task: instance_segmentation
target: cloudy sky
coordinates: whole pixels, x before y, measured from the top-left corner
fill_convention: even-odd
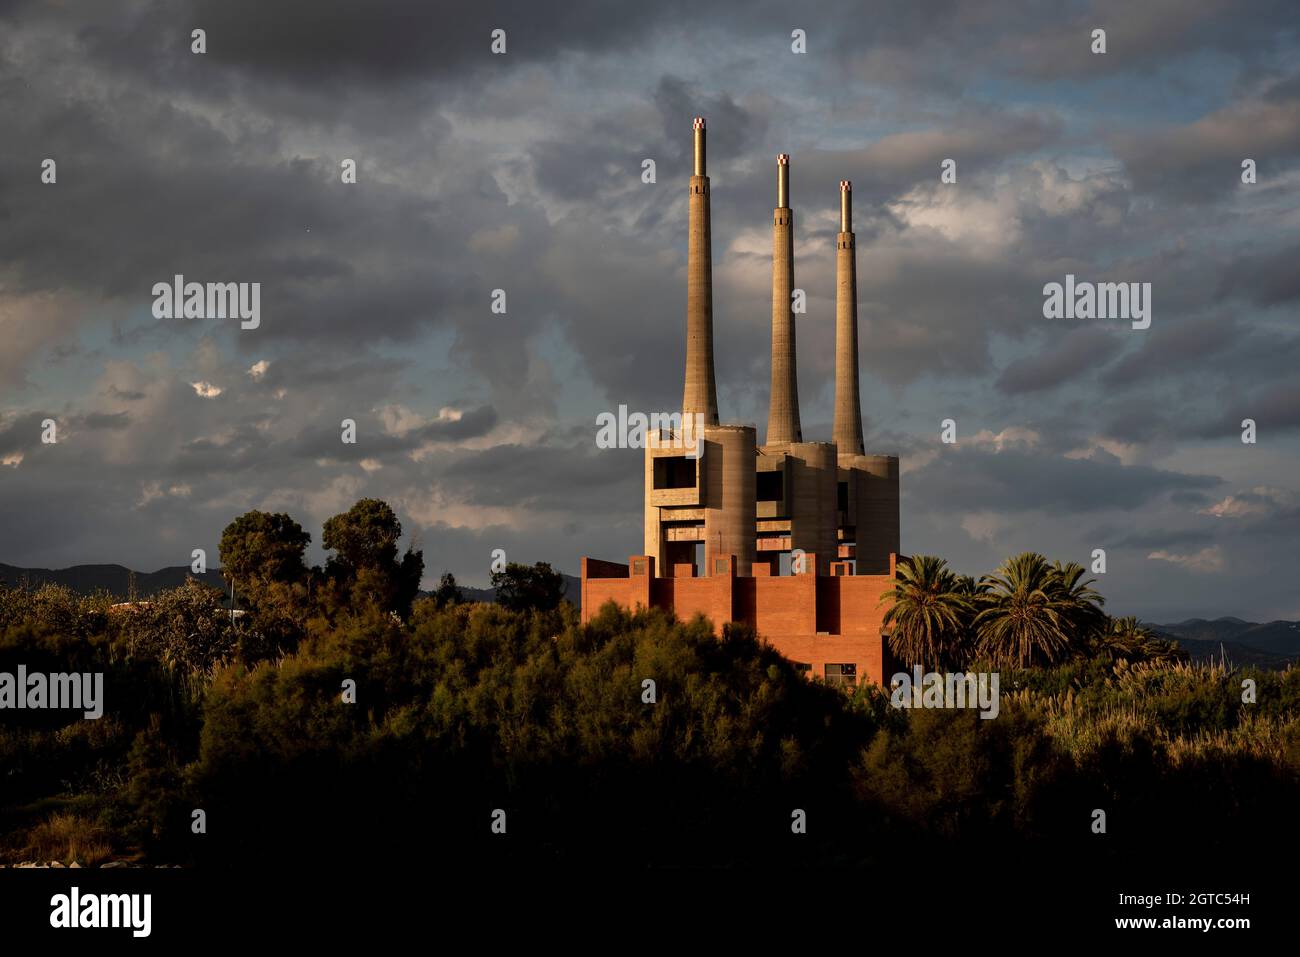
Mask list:
[[[0,1],[0,562],[45,567],[112,561],[142,570],[187,563],[195,546],[214,553],[223,526],[247,508],[289,511],[319,540],[321,522],[365,495],[389,500],[426,557],[426,584],[449,568],[465,583],[486,584],[492,549],[576,573],[581,554],[620,559],[641,549],[640,453],[596,448],[596,414],[613,409],[670,410],[680,402],[684,353],[686,205],[692,116],[709,118],[719,402],[725,420],[765,424],[769,370],[771,217],[775,153],[791,152],[797,284],[809,297],[797,327],[804,437],[830,438],[838,179],[854,181],[867,450],[901,455],[903,545],[977,574],[1025,548],[1080,562],[1105,547],[1107,610],[1167,622],[1189,617],[1300,618],[1300,231],[1300,46],[1293,4],[1226,0],[1068,3],[539,2],[451,4],[412,0]],[[1070,273],[1087,280],[1152,283],[1152,324],[1043,318],[1043,286]],[[261,323],[153,318],[151,286],[179,273],[194,281],[261,282]],[[939,443],[942,419],[957,421],[957,444]],[[957,160],[957,185],[939,182],[944,158]],[[340,442],[341,419],[357,421],[356,445]],[[507,290],[507,314],[491,313],[494,288]],[[1245,417],[1257,420],[1257,444],[1240,441]],[[43,419],[56,420],[58,443],[41,443]],[[206,30],[207,53],[191,53],[193,29]],[[506,55],[489,50],[495,28],[506,30]],[[806,30],[807,53],[791,52],[792,30]],[[356,160],[357,183],[341,183],[343,160]],[[1244,158],[1256,161],[1257,183],[1241,183]],[[657,183],[641,182],[645,158],[657,162]],[[1106,30],[1106,54],[1090,52],[1096,28]],[[56,183],[41,183],[44,159],[56,160]]]

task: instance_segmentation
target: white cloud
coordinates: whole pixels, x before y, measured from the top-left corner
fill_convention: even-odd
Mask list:
[[[192,492],[192,488],[187,484],[175,484],[165,487],[161,481],[155,480],[142,484],[140,496],[135,507],[140,508],[156,500],[168,497],[188,497]]]
[[[1113,456],[1126,466],[1137,465],[1142,448],[1138,444],[1114,439],[1102,436],[1093,436],[1082,446],[1065,453],[1064,458],[1089,460],[1098,458],[1097,452],[1100,450]]]
[[[441,407],[436,418],[429,419],[403,405],[395,403],[376,409],[387,433],[400,436],[413,430],[435,422],[455,422],[460,420],[464,414],[462,410],[448,406]]]
[[[1229,495],[1220,501],[1204,509],[1199,510],[1199,514],[1208,515],[1218,518],[1240,518],[1271,513],[1278,507],[1286,507],[1294,502],[1295,496],[1286,490],[1264,486],[1257,486],[1249,492],[1238,495]]]
[[[223,389],[208,382],[204,381],[199,381],[190,383],[196,394],[205,398],[214,398],[222,394]]]
[[[1165,550],[1159,550],[1149,553],[1147,558],[1171,563],[1195,572],[1213,572],[1222,570],[1224,562],[1221,546],[1215,545],[1206,547],[1194,552],[1176,553]]]
[[[1015,426],[1010,426],[997,433],[984,429],[972,436],[967,442],[974,445],[993,449],[997,453],[1012,448],[1032,448],[1037,446],[1041,437],[1039,432],[1030,428]],[[958,436],[959,444],[962,439]]]
[[[268,371],[270,363],[264,359],[258,361],[249,368],[246,373],[255,381],[260,381]]]
[[[1000,531],[1007,527],[1009,523],[1008,518],[997,513],[988,511],[966,514],[960,522],[961,528],[967,532],[973,539],[991,545]]]

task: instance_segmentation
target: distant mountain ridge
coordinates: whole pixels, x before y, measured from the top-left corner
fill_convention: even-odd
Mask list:
[[[1290,663],[1300,662],[1300,622],[1280,620],[1264,623],[1255,623],[1232,617],[1225,617],[1213,620],[1191,619],[1175,624],[1153,624],[1149,627],[1182,646],[1193,659],[1219,658],[1223,654],[1234,663],[1269,668],[1281,668]]]
[[[136,572],[118,564],[85,564],[61,569],[25,568],[0,563],[0,580],[11,586],[17,586],[26,581],[33,588],[47,583],[63,585],[81,594],[90,594],[102,590],[124,601],[131,592],[131,579],[134,574],[135,594],[141,598],[147,598],[163,590],[180,586],[188,577],[194,577],[225,592],[228,588],[217,569],[209,569],[200,575],[195,575],[189,566],[166,567],[150,573]]]
[[[495,590],[490,587],[486,588],[458,585],[458,589],[467,600],[483,602],[495,602]],[[565,584],[564,597],[576,607],[581,607],[581,579],[561,572]],[[427,591],[421,594],[429,594]]]
[[[135,575],[135,594],[140,598],[147,598],[163,590],[180,586],[188,577],[194,577],[225,592],[229,590],[218,569],[210,568],[201,575],[195,575],[188,566],[167,567],[151,573],[140,573],[116,564],[86,564],[60,569],[26,568],[0,563],[0,581],[14,587],[26,581],[32,588],[48,583],[63,585],[81,594],[91,594],[101,589],[122,600],[127,600],[131,589],[131,576]],[[494,589],[459,586],[463,596],[472,601],[495,602]],[[576,606],[580,605],[581,583],[579,578],[564,573],[565,597]]]

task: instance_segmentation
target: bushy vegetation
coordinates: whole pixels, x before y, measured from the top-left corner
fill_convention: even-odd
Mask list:
[[[606,607],[585,627],[570,604],[552,602],[546,568],[522,577],[514,607],[461,602],[453,579],[402,614],[404,574],[394,548],[371,557],[353,541],[349,568],[313,575],[276,549],[275,572],[259,579],[255,552],[242,572],[260,584],[250,614],[233,620],[214,593],[192,582],[146,606],[113,609],[105,597],[82,598],[58,588],[0,591],[0,668],[105,671],[105,717],[83,722],[64,712],[8,712],[0,729],[0,853],[7,859],[59,858],[89,864],[109,856],[203,864],[370,858],[402,862],[694,864],[805,862],[875,865],[952,846],[1000,855],[1152,853],[1194,838],[1196,848],[1280,847],[1276,827],[1300,798],[1300,671],[1246,673],[1140,656],[1098,634],[1059,661],[1004,669],[999,718],[982,721],[974,711],[895,710],[883,689],[864,685],[850,694],[806,678],[743,626],[715,638],[709,622]],[[1089,828],[1093,808],[1107,808],[1110,832],[1130,839],[1099,843]],[[303,538],[293,525],[256,520],[243,526]],[[808,813],[808,834],[791,835],[792,809]],[[506,812],[507,838],[490,832],[493,810]],[[1242,703],[1241,682],[1257,682],[1257,704]],[[191,813],[206,811],[207,834],[192,834]],[[1129,622],[1115,632],[1135,642]]]

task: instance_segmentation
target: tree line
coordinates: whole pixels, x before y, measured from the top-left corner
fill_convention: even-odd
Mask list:
[[[960,671],[980,663],[993,667],[1024,668],[1055,665],[1077,658],[1102,657],[1130,661],[1175,662],[1187,657],[1175,642],[1163,639],[1132,616],[1110,617],[1103,610],[1105,600],[1079,563],[1050,562],[1040,553],[1028,552],[1007,559],[991,574],[976,578],[953,572],[942,557],[919,555],[901,559],[896,567],[897,582],[881,599],[890,603],[883,620],[889,630],[889,648],[900,661],[938,671]]]
[[[7,713],[0,729],[0,859],[95,863],[111,858],[211,866],[364,860],[497,869],[517,864],[654,865],[835,864],[888,870],[904,860],[1012,860],[1047,868],[1067,853],[1072,867],[1119,867],[1158,855],[1239,855],[1243,846],[1293,853],[1296,840],[1276,827],[1300,798],[1300,672],[1233,671],[1175,660],[1103,618],[1093,585],[1069,566],[1015,558],[981,583],[963,579],[922,555],[900,564],[892,626],[899,656],[934,667],[987,659],[1005,670],[1000,717],[986,722],[969,710],[895,710],[886,690],[867,684],[848,692],[806,678],[748,627],[729,624],[719,639],[708,620],[606,606],[584,625],[551,570],[536,565],[498,580],[499,605],[461,601],[453,579],[426,596],[411,587],[420,551],[400,548],[401,528],[383,503],[366,500],[325,526],[330,559],[313,569],[303,560],[310,538],[288,517],[247,512],[222,535],[222,558],[249,610],[233,624],[220,594],[193,581],[125,611],[105,595],[0,587],[0,669],[104,671],[106,710],[98,722],[54,712]],[[1089,828],[1098,807],[1110,815],[1106,840]],[[791,833],[793,810],[806,812],[807,833]],[[207,833],[191,830],[196,807],[206,812]],[[1243,678],[1257,684],[1257,701],[1243,702]],[[490,830],[497,810],[507,822],[505,836]]]

